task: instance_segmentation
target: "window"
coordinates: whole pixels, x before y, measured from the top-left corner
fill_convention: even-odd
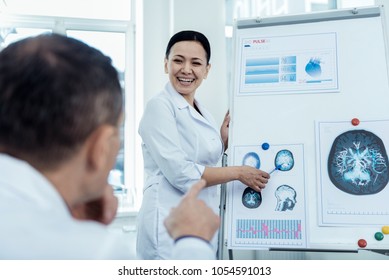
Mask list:
[[[108,179],[114,189],[115,193],[119,199],[119,214],[123,213],[136,212],[140,204],[141,195],[136,186],[143,187],[143,172],[136,172],[137,163],[142,163],[140,148],[140,142],[137,138],[137,126],[143,110],[143,101],[142,90],[136,88],[135,80],[140,79],[142,71],[136,71],[135,52],[136,44],[135,31],[135,5],[138,0],[85,0],[81,1],[75,0],[52,1],[40,0],[31,1],[19,0],[3,0],[0,6],[0,50],[12,42],[31,36],[49,32],[55,32],[76,38],[100,50],[112,59],[114,67],[118,70],[124,94],[125,114],[125,120],[121,131],[122,143],[115,166],[111,172]]]
[[[104,0],[57,0],[53,1],[41,0],[28,1],[24,0],[2,0],[0,4],[0,12],[3,11],[9,14],[30,15],[44,16],[65,17],[93,19],[118,20],[131,20],[133,15],[132,2],[131,0],[112,0],[108,1]]]

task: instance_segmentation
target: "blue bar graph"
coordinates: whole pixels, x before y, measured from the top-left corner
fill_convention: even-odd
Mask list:
[[[281,57],[254,58],[248,58],[245,63],[245,84],[267,84],[284,82],[285,83],[296,82],[296,56],[285,56]]]
[[[243,219],[237,219],[236,236],[237,238],[250,239],[284,239],[291,240],[302,239],[301,220],[265,220]]]

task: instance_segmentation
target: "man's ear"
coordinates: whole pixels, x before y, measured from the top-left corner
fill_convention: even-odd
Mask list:
[[[112,139],[117,136],[116,127],[109,125],[102,125],[96,129],[88,138],[87,143],[87,162],[89,170],[100,170],[105,167],[107,163],[110,159],[110,156],[112,152],[113,147],[113,143]]]

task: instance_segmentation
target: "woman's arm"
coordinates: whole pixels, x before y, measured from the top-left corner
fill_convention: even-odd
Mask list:
[[[224,150],[225,152],[228,148],[228,137],[229,129],[230,117],[229,112],[228,110],[225,116],[222,124],[220,130],[221,137],[224,145]]]
[[[150,100],[146,107],[141,121],[139,127],[139,133],[142,139],[144,147],[145,165],[157,165],[165,178],[176,188],[185,193],[192,185],[200,179],[205,167],[197,163],[187,154],[182,145],[183,143],[182,136],[178,130],[177,123],[177,114],[179,110],[175,111],[175,105],[165,98],[159,97]],[[192,129],[188,126],[188,131]]]
[[[232,166],[228,167],[206,167],[202,176],[207,182],[207,186],[211,186],[219,184],[226,183],[231,181],[238,180],[249,187],[256,191],[260,191],[264,188],[270,177],[271,176],[267,173],[249,166]],[[220,130],[221,137],[224,145],[224,150],[227,150],[228,146],[228,135],[229,131],[230,115],[228,110],[222,124]]]
[[[270,176],[268,173],[250,166],[229,166],[227,167],[206,167],[202,176],[202,179],[206,180],[207,186],[211,186],[228,182],[238,180],[249,187],[256,191],[260,192],[264,188],[267,183]]]

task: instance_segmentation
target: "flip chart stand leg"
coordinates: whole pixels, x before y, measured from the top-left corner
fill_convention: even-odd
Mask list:
[[[218,234],[218,248],[217,257],[218,261],[223,259],[224,245],[224,239],[225,221],[226,201],[226,191],[227,183],[222,183],[221,186],[220,202],[219,209],[220,222],[220,226]],[[222,165],[223,167],[227,166],[227,155],[228,154],[224,153],[222,159]],[[232,260],[233,258],[232,250],[229,250],[229,259]]]

